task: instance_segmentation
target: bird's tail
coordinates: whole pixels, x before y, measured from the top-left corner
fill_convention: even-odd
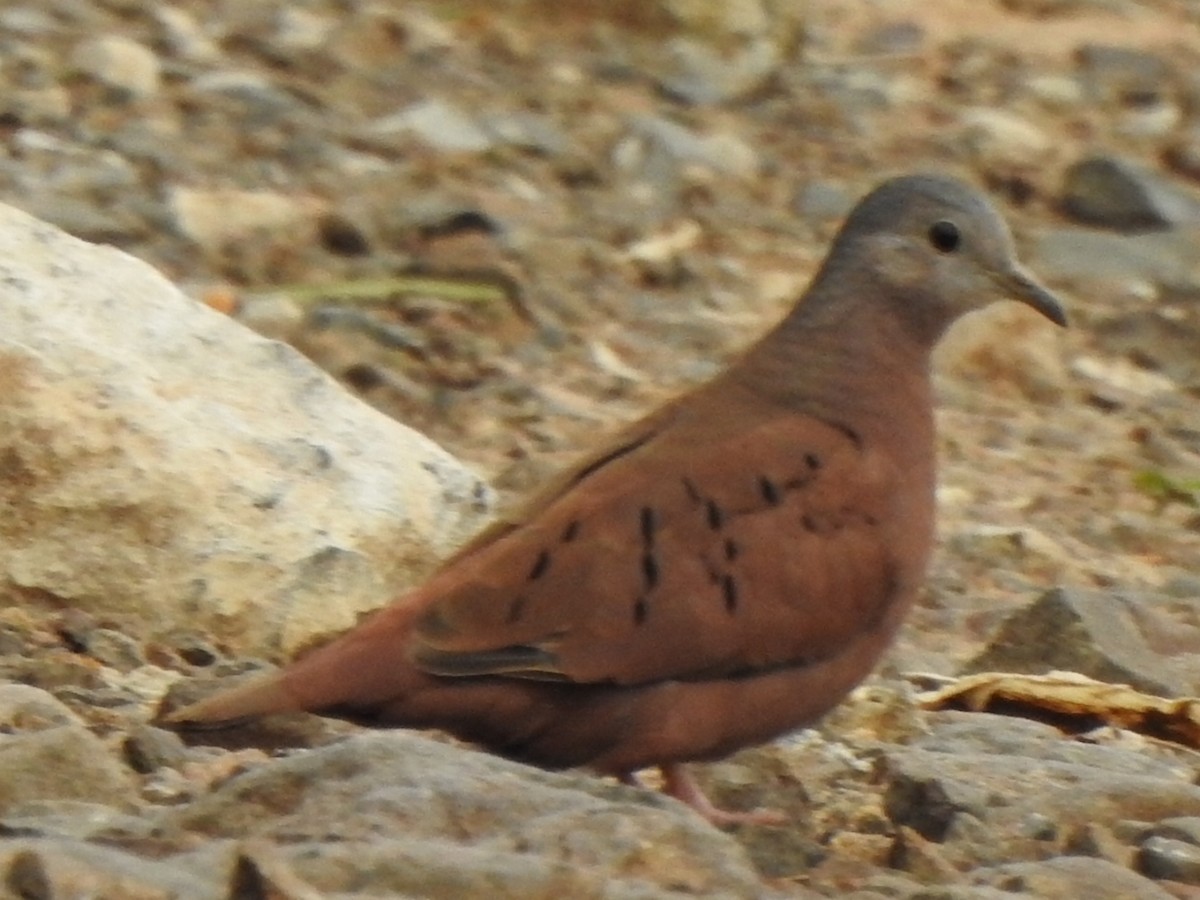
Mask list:
[[[293,712],[327,712],[338,716],[344,707],[369,709],[380,704],[403,698],[423,676],[406,657],[404,647],[413,616],[412,606],[392,606],[378,612],[370,620],[281,669],[255,677],[164,715],[160,721],[175,727],[198,728],[227,726],[268,715]]]
[[[290,694],[286,687],[284,670],[278,670],[253,677],[242,683],[220,691],[213,695],[170,712],[161,718],[162,723],[177,727],[190,728],[224,727],[271,714],[299,711],[303,709],[299,700]]]

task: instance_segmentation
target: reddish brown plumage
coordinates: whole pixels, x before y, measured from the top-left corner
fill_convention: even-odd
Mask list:
[[[175,722],[210,722],[289,710],[308,710],[378,725],[437,726],[506,755],[551,767],[585,765],[621,776],[643,766],[713,758],[812,722],[836,704],[874,666],[917,594],[926,569],[933,533],[934,450],[928,362],[933,343],[959,314],[1006,295],[1025,301],[1061,324],[1062,310],[1016,265],[1007,228],[982,197],[955,181],[918,177],[889,181],[855,209],[810,291],[787,318],[721,376],[639,421],[536,497],[520,514],[485,531],[422,585],[354,630],[281,671],[176,712]],[[964,240],[947,251],[944,223],[951,222]],[[932,223],[942,230],[931,246]]]

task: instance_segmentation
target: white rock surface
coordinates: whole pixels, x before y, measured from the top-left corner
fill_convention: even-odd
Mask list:
[[[1020,165],[1031,165],[1044,159],[1053,149],[1053,142],[1047,134],[1026,118],[1007,110],[984,107],[973,107],[960,114],[963,125],[963,137],[968,146],[986,162]]]
[[[447,151],[482,152],[493,146],[493,140],[474,119],[458,107],[440,100],[432,99],[415,104],[398,112],[377,120],[366,129],[373,135],[385,136],[409,132],[436,149]]]
[[[0,206],[0,508],[0,574],[17,595],[115,617],[126,627],[147,634],[182,626],[206,629],[232,651],[287,656],[322,635],[343,629],[425,573],[480,525],[492,501],[488,487],[437,445],[357,401],[290,347],[264,338],[187,298],[150,267],[112,248],[88,245],[9,207]]]
[[[316,197],[289,195],[267,191],[248,191],[224,188],[215,189],[176,187],[170,192],[170,205],[174,224],[179,233],[193,241],[209,253],[218,254],[230,245],[251,238],[256,232],[285,233],[291,235],[305,235],[315,230],[317,220],[328,204]]]
[[[154,52],[140,43],[126,37],[114,34],[96,37],[82,42],[75,49],[72,60],[76,68],[111,88],[122,91],[135,98],[148,97],[156,93],[160,85],[160,64]]]

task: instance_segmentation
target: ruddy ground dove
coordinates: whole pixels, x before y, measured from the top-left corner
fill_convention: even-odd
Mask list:
[[[172,724],[222,723],[279,712],[304,710],[375,726],[437,727],[510,757],[549,767],[586,766],[627,779],[641,767],[660,766],[668,790],[717,823],[755,818],[713,808],[682,764],[712,759],[815,722],[867,675],[891,640],[922,584],[933,539],[935,451],[929,366],[932,347],[958,316],[1008,297],[1025,303],[1061,326],[1067,321],[1059,302],[1018,264],[1008,226],[981,193],[944,176],[907,176],[884,182],[853,209],[806,294],[778,325],[717,377],[640,419],[542,491],[518,514],[488,528],[419,586],[341,637],[286,667],[169,714]]]

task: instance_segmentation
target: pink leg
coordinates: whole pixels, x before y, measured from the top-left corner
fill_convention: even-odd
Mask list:
[[[788,818],[782,811],[770,809],[759,809],[743,812],[722,810],[712,804],[684,765],[680,763],[672,763],[659,766],[664,780],[664,792],[688,805],[712,824],[718,827],[740,824],[779,826],[787,824]]]

